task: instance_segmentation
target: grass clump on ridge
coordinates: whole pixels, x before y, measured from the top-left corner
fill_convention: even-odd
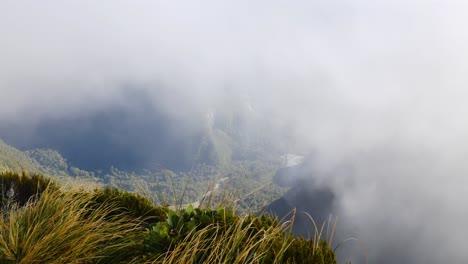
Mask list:
[[[0,221],[0,263],[244,263],[317,263],[321,264],[336,263],[335,256],[327,241],[320,239],[308,240],[296,238],[277,220],[265,215],[257,216],[250,214],[236,215],[232,209],[220,206],[214,209],[189,206],[184,209],[174,210],[152,204],[148,199],[135,194],[110,188],[90,190],[65,190],[45,177],[22,175],[9,172],[0,174],[0,180],[4,185],[0,190],[7,201],[2,206]],[[26,186],[29,193],[18,191]]]
[[[1,204],[2,207],[14,200],[16,204],[21,206],[25,204],[28,200],[37,195],[41,193],[47,188],[53,190],[58,188],[55,183],[48,178],[38,174],[34,174],[30,176],[23,171],[22,174],[20,174],[8,171],[6,172],[0,173],[0,194],[2,199]]]
[[[156,206],[148,199],[137,194],[110,187],[106,187],[101,189],[96,189],[93,191],[92,200],[95,206],[109,205],[116,209],[110,213],[113,215],[123,214],[128,215],[133,218],[141,218],[147,225],[165,220],[168,209],[166,206]]]
[[[121,251],[131,249],[138,234],[134,232],[139,227],[139,223],[124,216],[115,216],[107,219],[103,216],[107,215],[113,211],[111,207],[102,206],[91,210],[88,206],[91,200],[91,194],[83,192],[77,193],[66,193],[55,190],[45,189],[40,198],[27,202],[23,207],[16,206],[3,213],[0,222],[0,252],[3,263],[90,263],[95,262],[99,263],[101,259],[119,260],[123,257]]]
[[[317,237],[313,240],[308,240],[296,238],[286,230],[286,226],[281,226],[278,220],[267,215],[256,216],[249,214],[236,215],[230,208],[219,207],[215,210],[208,208],[203,209],[190,206],[180,211],[168,211],[167,220],[151,226],[144,242],[146,249],[154,254],[149,257],[156,263],[286,263],[336,263],[334,252],[330,248],[328,242]]]

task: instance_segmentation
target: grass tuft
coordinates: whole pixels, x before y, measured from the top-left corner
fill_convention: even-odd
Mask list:
[[[308,263],[326,264],[336,263],[334,252],[330,247],[335,226],[333,226],[329,242],[322,238],[325,223],[319,229],[310,215],[316,235],[310,240],[294,237],[291,232],[291,228],[294,223],[294,211],[290,221],[281,221],[266,215],[236,214],[232,208],[220,204],[214,210],[209,207],[179,206],[177,210],[171,210],[166,206],[157,206],[142,196],[113,188],[91,189],[60,187],[49,179],[39,175],[31,176],[6,172],[0,174],[1,194],[6,200],[0,211],[0,263],[12,264],[43,263],[195,263]]]
[[[69,192],[65,193],[58,190],[46,189],[38,199],[29,201],[23,206],[17,206],[4,213],[0,221],[0,252],[4,263],[86,263],[97,262],[101,259],[107,259],[120,260],[123,252],[136,249],[134,242],[137,237],[139,226],[138,222],[130,219],[124,215],[117,215],[108,220],[104,216],[111,214],[114,209],[107,206],[102,206],[95,209],[90,209],[91,194],[84,192],[73,193]]]

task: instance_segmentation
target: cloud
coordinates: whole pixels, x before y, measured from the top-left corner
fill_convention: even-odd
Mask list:
[[[344,1],[237,1],[229,3],[214,1],[181,3],[158,1],[79,1],[74,3],[57,1],[26,2],[4,1],[0,4],[0,89],[1,93],[0,122],[20,120],[34,124],[46,119],[69,118],[115,105],[130,106],[127,99],[129,86],[144,90],[153,107],[162,109],[173,117],[182,119],[211,107],[222,107],[218,102],[225,100],[226,94],[245,94],[257,111],[280,127],[287,126],[301,144],[317,152],[317,170],[328,176],[320,180],[335,191],[338,209],[344,225],[355,227],[354,231],[368,248],[371,262],[442,263],[462,263],[468,260],[463,241],[468,213],[465,209],[468,144],[466,140],[468,129],[466,100],[467,96],[468,34],[465,29],[466,4],[460,1]],[[335,173],[342,166],[350,168],[346,173]]]

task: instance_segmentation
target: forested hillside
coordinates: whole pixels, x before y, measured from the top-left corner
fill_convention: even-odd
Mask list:
[[[131,172],[119,169],[117,165],[109,168],[108,172],[99,171],[91,172],[79,169],[71,165],[56,151],[48,149],[38,149],[21,151],[0,140],[0,170],[5,171],[9,170],[18,172],[25,171],[33,173],[41,173],[62,178],[83,178],[98,183],[137,192],[148,194],[153,199],[158,202],[170,204],[184,204],[201,202],[209,197],[215,202],[225,196],[229,196],[236,201],[239,209],[257,212],[273,201],[281,197],[288,190],[273,183],[272,178],[283,162],[280,157],[269,154],[265,152],[256,160],[237,160],[221,158],[223,162],[212,164],[201,163],[195,164],[189,171],[173,171],[168,169],[150,170],[142,170],[138,172]],[[213,146],[216,150],[213,155],[225,155],[220,153],[224,147]]]
[[[45,170],[36,160],[32,158],[26,153],[18,150],[8,145],[0,139],[0,170],[4,171],[7,170],[21,171],[22,170],[42,172],[45,172]]]
[[[92,179],[95,177],[95,173],[79,169],[68,164],[67,161],[61,154],[54,150],[48,149],[36,149],[24,151],[21,151],[7,144],[0,139],[0,171],[7,171],[9,170],[18,172],[25,171],[35,173],[41,173],[58,177],[82,177]]]

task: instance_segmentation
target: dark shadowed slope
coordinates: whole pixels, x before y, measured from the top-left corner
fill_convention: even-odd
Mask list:
[[[274,182],[278,185],[291,188],[284,196],[276,200],[264,208],[265,212],[276,214],[279,218],[283,218],[293,210],[296,209],[295,224],[292,231],[297,235],[308,237],[310,234],[314,234],[314,227],[312,221],[308,215],[312,216],[317,226],[320,228],[324,222],[328,220],[333,213],[332,209],[335,196],[331,190],[325,187],[318,186],[311,175],[314,173],[310,162],[307,162],[281,168],[274,177]]]

